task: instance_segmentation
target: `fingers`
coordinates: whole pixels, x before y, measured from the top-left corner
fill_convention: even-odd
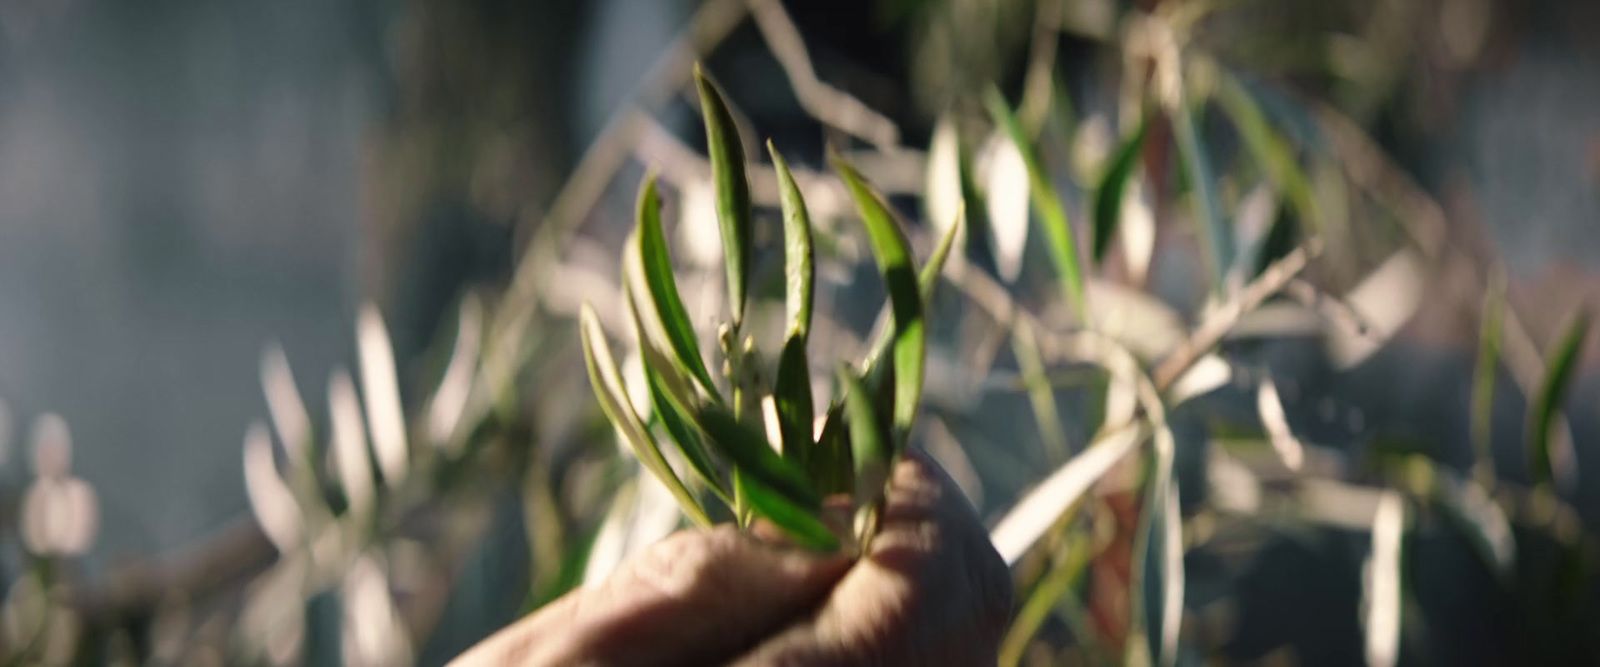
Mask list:
[[[492,637],[456,662],[461,665],[628,664],[672,665],[709,664],[726,661],[814,607],[851,564],[848,559],[778,549],[755,542],[728,525],[709,531],[686,531],[670,537],[631,559],[599,587],[575,592]]]
[[[881,531],[873,541],[869,553],[840,581],[817,612],[761,644],[741,659],[744,664],[931,665],[965,665],[992,664],[1011,609],[1010,574],[990,543],[982,525],[954,485],[937,466],[919,454],[911,454],[897,466],[887,500]]]

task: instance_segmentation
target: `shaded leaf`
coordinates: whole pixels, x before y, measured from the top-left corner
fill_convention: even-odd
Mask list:
[[[803,335],[792,334],[786,342],[780,354],[773,391],[773,398],[776,410],[784,458],[804,468],[813,444],[813,402],[806,348],[806,340]]]
[[[897,445],[909,434],[920,399],[925,353],[925,329],[922,300],[909,244],[883,197],[872,189],[852,166],[836,153],[830,153],[830,160],[849,188],[868,233],[870,244],[889,293],[894,329],[893,353],[895,386],[892,423]]]
[[[807,458],[807,468],[814,485],[824,496],[852,492],[853,486],[852,457],[844,423],[842,402],[835,402],[830,405],[815,443]]]
[[[757,515],[765,518],[781,529],[800,547],[817,551],[836,551],[840,545],[839,540],[813,510],[794,502],[783,494],[760,484],[746,474],[735,477],[741,495]]]
[[[1534,399],[1530,404],[1528,419],[1528,445],[1530,449],[1530,471],[1536,483],[1551,484],[1555,478],[1552,457],[1552,428],[1574,378],[1589,325],[1587,312],[1580,309],[1571,314],[1547,360],[1544,378]]]
[[[788,329],[790,337],[799,336],[803,341],[808,335],[812,314],[814,279],[813,272],[814,256],[810,219],[802,196],[784,159],[769,140],[768,146],[777,176],[784,222],[786,294]]]
[[[1060,197],[1033,151],[1032,142],[997,89],[990,87],[985,94],[985,103],[995,123],[1006,131],[1027,165],[1031,199],[1034,209],[1040,216],[1049,241],[1049,248],[1065,292],[1080,322],[1086,321],[1087,314],[1082,271],[1078,257],[1077,245],[1067,214]]]
[[[710,394],[716,395],[717,391],[700,353],[696,334],[679,294],[661,222],[659,197],[656,187],[656,177],[653,173],[644,180],[638,199],[637,228],[629,240],[625,270],[631,265],[644,284],[645,293],[634,296],[649,296],[649,305],[654,306],[645,314],[656,319],[640,321],[648,326],[640,333],[664,339],[655,341],[657,345],[667,344],[675,354],[678,366],[694,377]]]
[[[837,374],[843,396],[844,416],[848,426],[854,471],[854,498],[858,506],[875,506],[883,494],[893,455],[884,438],[885,433],[873,408],[871,397],[860,382],[845,366]]]
[[[1121,212],[1127,185],[1138,160],[1146,133],[1147,123],[1142,117],[1138,127],[1122,144],[1111,158],[1096,189],[1094,204],[1094,222],[1091,257],[1095,263],[1101,262],[1114,236],[1121,217]]]
[[[710,520],[698,502],[682,483],[662,455],[655,441],[633,410],[627,397],[619,370],[612,357],[597,317],[586,302],[580,313],[580,329],[587,370],[597,398],[604,412],[631,447],[642,464],[660,479],[678,501],[688,516],[700,525],[710,525]]]
[[[752,254],[752,233],[753,223],[750,195],[744,165],[743,149],[735,123],[724,99],[715,85],[706,78],[697,63],[694,72],[703,113],[713,180],[716,193],[716,209],[721,232],[728,286],[728,295],[732,322],[736,329],[742,321],[749,279],[749,270]]]
[[[1232,229],[1223,218],[1217,191],[1217,183],[1210,161],[1210,156],[1206,153],[1194,121],[1193,113],[1187,102],[1180,98],[1170,110],[1176,148],[1181,158],[1190,188],[1200,235],[1205,240],[1213,291],[1220,294],[1223,289],[1225,274],[1233,259],[1233,246]]]
[[[1216,91],[1219,104],[1232,121],[1257,167],[1289,203],[1299,219],[1310,229],[1317,229],[1319,224],[1313,191],[1309,179],[1301,168],[1292,145],[1270,123],[1252,95],[1237,79],[1225,72],[1219,72]]]
[[[1472,399],[1472,435],[1476,452],[1477,466],[1485,473],[1493,470],[1492,447],[1493,406],[1495,385],[1498,374],[1502,329],[1504,295],[1497,281],[1491,281],[1484,298],[1480,328],[1479,347],[1474,369]]]
[[[724,407],[714,403],[700,407],[698,422],[707,434],[709,443],[724,457],[735,465],[737,473],[753,479],[747,480],[773,489],[786,495],[791,502],[813,510],[820,507],[820,497],[799,467],[784,459],[775,452],[760,429],[737,419]]]
[[[644,370],[654,412],[664,428],[673,439],[690,465],[700,476],[704,483],[725,501],[729,500],[726,485],[697,431],[698,427],[692,423],[693,412],[669,392],[661,373],[647,363]]]

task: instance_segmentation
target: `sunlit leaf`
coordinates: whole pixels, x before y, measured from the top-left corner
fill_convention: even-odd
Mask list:
[[[958,216],[951,226],[945,229],[944,235],[920,270],[918,277],[918,289],[924,305],[924,318],[928,314],[943,268],[947,261],[955,241],[966,224],[965,206],[958,209]],[[882,381],[886,376],[872,371],[886,368],[876,364],[889,350],[894,340],[892,331],[886,329],[878,335],[863,362],[862,366],[869,370],[867,386],[870,391],[882,386]]]
[[[632,408],[625,390],[619,369],[613,359],[597,317],[589,305],[585,303],[580,312],[580,329],[587,370],[597,398],[603,410],[644,466],[665,484],[690,518],[702,525],[710,525],[710,520],[699,503],[682,483],[663,456],[655,441]]]
[[[734,121],[725,101],[715,85],[707,79],[697,63],[695,67],[695,77],[703,113],[713,180],[716,192],[716,208],[721,232],[728,286],[728,295],[732,320],[736,329],[742,321],[749,279],[749,270],[752,254],[752,234],[753,224],[750,195],[745,172],[743,148]]]
[[[854,468],[854,497],[859,506],[874,506],[882,495],[892,459],[892,451],[885,440],[885,433],[873,408],[871,397],[860,382],[848,368],[841,368],[837,375],[843,395],[844,415],[848,428]]]
[[[1588,329],[1588,313],[1580,309],[1572,314],[1547,359],[1545,374],[1535,398],[1530,404],[1528,418],[1528,445],[1530,449],[1530,471],[1535,481],[1542,484],[1551,484],[1556,477],[1552,457],[1552,429],[1575,375]]]
[[[1405,503],[1399,493],[1391,490],[1383,492],[1374,514],[1372,526],[1372,550],[1364,568],[1366,573],[1363,599],[1366,664],[1376,667],[1387,667],[1398,662],[1401,635],[1403,590],[1402,585],[1402,549],[1405,521]]]
[[[808,336],[812,315],[814,279],[813,275],[814,253],[812,245],[811,224],[805,203],[786,163],[770,141],[768,146],[777,176],[784,222],[787,323],[790,337],[798,336],[803,340]]]
[[[700,437],[697,428],[691,421],[694,414],[691,409],[681,403],[668,389],[662,374],[650,365],[645,364],[645,374],[653,409],[663,427],[676,443],[691,467],[698,473],[705,484],[726,501],[728,497],[726,485]]]
[[[821,520],[814,509],[797,504],[787,496],[756,482],[750,476],[742,475],[735,478],[742,498],[746,499],[756,514],[772,522],[800,547],[817,551],[835,551],[840,547],[839,540]]]
[[[801,335],[790,335],[780,354],[773,393],[784,458],[803,467],[813,447],[813,401],[805,337]]]
[[[1087,312],[1082,273],[1074,234],[1061,199],[1032,149],[1032,143],[998,90],[991,88],[986,91],[985,102],[996,124],[1004,129],[1024,159],[1027,166],[1032,204],[1035,210],[1040,216],[1049,241],[1049,248],[1067,297],[1080,321],[1086,321]]]
[[[909,434],[920,399],[924,369],[925,347],[925,328],[922,299],[910,247],[891,210],[880,194],[873,190],[853,167],[835,152],[829,158],[850,190],[867,231],[872,248],[890,297],[894,334],[893,350],[895,387],[892,422],[895,443],[899,443]]]
[[[1121,217],[1122,204],[1128,183],[1137,165],[1146,132],[1146,123],[1143,119],[1133,134],[1126,139],[1110,159],[1096,188],[1094,203],[1094,221],[1091,256],[1096,263],[1101,262],[1114,236]]]
[[[819,495],[799,467],[786,460],[773,450],[760,428],[740,421],[724,407],[716,404],[710,404],[700,407],[698,422],[704,430],[712,447],[726,459],[734,464],[738,473],[752,479],[748,480],[781,492],[792,502],[802,507],[815,510],[821,506]]]
[[[1149,431],[1140,424],[1130,424],[1101,435],[1083,451],[1058,469],[1031,491],[1027,492],[997,524],[990,534],[993,545],[1008,565],[1012,565],[1038,541],[1063,512],[1081,497],[1085,491],[1131,451],[1148,435]]]
[[[992,233],[996,275],[1006,283],[1015,281],[1020,275],[1029,235],[1030,182],[1026,160],[1013,141],[998,129],[984,146],[983,160],[984,196],[985,213]]]
[[[701,356],[696,334],[679,294],[661,222],[660,205],[655,176],[651,173],[644,181],[638,198],[637,227],[628,244],[624,271],[637,271],[630,281],[642,280],[644,289],[634,297],[650,297],[639,304],[646,312],[639,313],[645,326],[641,333],[656,338],[656,345],[670,346],[675,355],[676,365],[693,377],[712,395],[716,395],[715,386]]]
[[[358,344],[360,377],[368,424],[375,456],[386,487],[395,488],[404,480],[408,465],[408,450],[405,421],[402,408],[392,343],[380,313],[375,305],[368,303],[362,307],[358,316]]]

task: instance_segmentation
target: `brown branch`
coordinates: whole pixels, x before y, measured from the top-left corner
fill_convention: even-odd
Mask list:
[[[1255,280],[1243,288],[1236,297],[1214,311],[1192,334],[1157,367],[1153,375],[1155,386],[1163,393],[1195,362],[1216,347],[1245,314],[1254,310],[1268,298],[1280,291],[1306,269],[1311,258],[1320,253],[1321,243],[1313,239],[1272,264]]]

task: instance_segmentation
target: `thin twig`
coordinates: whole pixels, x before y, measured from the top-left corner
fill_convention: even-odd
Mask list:
[[[1322,244],[1314,240],[1295,249],[1271,265],[1252,282],[1239,291],[1236,297],[1217,309],[1175,350],[1157,367],[1153,375],[1156,387],[1163,392],[1198,360],[1217,346],[1244,315],[1254,310],[1268,298],[1282,290],[1287,284],[1305,270],[1311,258],[1320,252]]]
[[[1352,304],[1340,297],[1329,294],[1302,278],[1291,279],[1284,287],[1283,293],[1334,322],[1339,326],[1360,336],[1367,337],[1382,338],[1385,332],[1381,332]]]
[[[854,97],[820,80],[817,76],[802,38],[789,15],[778,0],[748,0],[748,10],[770,49],[784,71],[801,106],[814,117],[823,123],[872,144],[881,151],[893,153],[899,146],[899,130],[895,124]]]

